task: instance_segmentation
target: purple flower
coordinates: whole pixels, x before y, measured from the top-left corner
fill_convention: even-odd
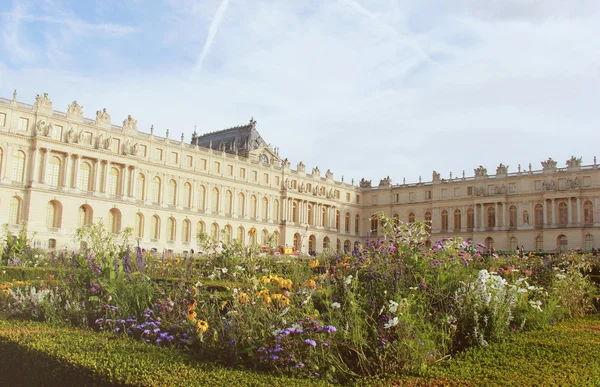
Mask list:
[[[329,325],[325,327],[325,331],[330,334],[335,332],[337,331],[336,327]]]
[[[279,358],[279,356],[272,354],[274,355],[271,355],[270,354],[269,359],[274,360],[280,359]]]
[[[316,347],[316,342],[313,340],[308,339],[304,340],[305,343],[312,346],[313,348]]]
[[[321,344],[323,345],[322,346],[326,348],[329,347],[329,344],[325,342]]]

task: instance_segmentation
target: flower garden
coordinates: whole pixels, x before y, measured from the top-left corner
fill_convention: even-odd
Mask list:
[[[42,321],[51,326],[68,326],[96,331],[98,335],[127,336],[145,346],[183,353],[200,362],[208,362],[242,370],[263,371],[274,375],[334,383],[351,383],[360,379],[422,374],[460,352],[506,341],[514,333],[544,329],[564,320],[583,317],[596,311],[598,291],[590,276],[600,266],[595,256],[575,253],[515,256],[484,255],[485,248],[459,239],[444,239],[427,248],[428,235],[424,224],[397,224],[382,216],[382,238],[351,252],[325,252],[316,257],[288,256],[276,252],[275,246],[226,245],[198,235],[199,254],[185,257],[143,252],[126,232],[117,236],[107,232],[101,222],[79,229],[75,238],[85,247],[76,252],[47,253],[30,249],[25,227],[16,236],[6,230],[0,273],[0,312],[5,319]]]

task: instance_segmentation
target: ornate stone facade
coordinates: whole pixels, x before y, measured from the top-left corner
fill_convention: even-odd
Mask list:
[[[267,235],[276,234],[279,244],[293,246],[306,253],[329,248],[343,250],[379,237],[377,215],[383,212],[402,221],[423,220],[429,222],[433,239],[456,236],[493,246],[497,250],[508,250],[523,245],[525,249],[592,248],[600,241],[600,172],[597,165],[583,165],[581,158],[571,157],[563,169],[552,159],[542,162],[543,170],[526,170],[510,173],[504,163],[497,166],[495,175],[489,175],[483,165],[476,168],[474,177],[444,178],[434,170],[431,182],[393,184],[388,175],[375,186],[364,178],[356,185],[333,180],[335,175],[329,168],[323,177],[318,167],[309,169],[300,161],[293,171],[288,160],[279,158],[279,150],[268,145],[258,133],[254,118],[248,124],[203,135],[194,134],[190,143],[156,136],[152,127],[148,133],[138,129],[137,122],[129,115],[121,127],[113,125],[106,109],[97,111],[95,119],[84,118],[82,107],[75,101],[67,107],[67,113],[53,110],[49,95],[37,95],[34,105],[0,98],[0,217],[14,230],[21,221],[27,221],[29,230],[35,233],[35,246],[50,248],[77,248],[71,238],[79,225],[102,219],[115,233],[131,226],[141,246],[148,249],[184,251],[196,248],[195,235],[200,231],[224,239],[237,239],[245,243],[261,243]]]

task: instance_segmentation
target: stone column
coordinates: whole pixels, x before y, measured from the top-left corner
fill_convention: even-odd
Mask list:
[[[72,174],[70,169],[71,165],[70,160],[71,156],[69,153],[65,153],[64,158],[64,166],[63,171],[62,182],[59,182],[59,186],[61,186],[64,188],[68,188],[69,186],[69,178]]]
[[[94,175],[93,182],[93,188],[92,186],[90,190],[92,190],[97,193],[100,192],[101,180],[100,181],[101,171],[101,161],[100,159],[96,159],[94,163],[94,167],[93,174]]]
[[[483,203],[481,203],[480,206],[480,214],[479,212],[480,218],[480,222],[479,227],[480,225],[480,230],[484,230],[486,225],[485,222],[485,217],[484,215],[485,211],[485,207]]]
[[[32,152],[30,166],[31,164],[30,170],[29,168],[30,173],[29,180],[31,186],[33,183],[37,183],[36,178],[36,174],[38,171],[38,154],[39,152],[38,147],[34,147]],[[2,160],[0,160],[0,166],[6,166],[6,152],[2,154]],[[5,174],[2,170],[4,168],[0,168],[0,182]]]
[[[495,216],[494,223],[495,227],[493,228],[498,229],[499,227],[499,218],[500,220],[499,213],[499,209],[498,202],[495,202],[494,204]]]
[[[73,169],[72,178],[70,186],[72,188],[77,188],[78,177],[80,166],[81,159],[79,155],[75,153],[74,157],[75,161],[74,162]]]
[[[134,198],[134,200],[136,196],[137,182],[137,178],[136,167],[134,166],[130,166],[129,169],[130,182],[129,183],[129,197]]]
[[[127,195],[127,179],[128,167],[127,165],[123,165],[121,169],[121,173],[120,180],[121,180],[120,185],[120,190],[121,191],[117,190],[117,195],[121,195],[119,196],[124,197]]]
[[[504,229],[508,229],[506,221],[506,217],[507,207],[509,208],[511,206],[506,206],[506,202],[503,202],[502,205],[502,228]]]
[[[48,160],[48,153],[51,151],[47,148],[44,148],[43,151],[42,159],[40,169],[40,176],[39,180],[41,184],[45,184],[45,179],[46,167]]]
[[[568,211],[567,224],[570,225],[572,224],[573,213],[572,210],[572,198],[570,197],[569,196],[567,201],[568,207]]]
[[[551,224],[554,228],[556,226],[556,222],[555,199],[553,199],[555,198],[551,199]]]
[[[581,225],[581,201],[579,197],[577,199],[576,197],[577,215],[576,221],[578,225]]]
[[[108,175],[110,171],[111,166],[111,162],[109,161],[105,161],[104,164],[102,182],[102,193],[108,194],[107,193],[107,189]]]

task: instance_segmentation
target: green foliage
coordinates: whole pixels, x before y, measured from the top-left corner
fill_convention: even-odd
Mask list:
[[[4,224],[4,231],[5,235],[2,243],[1,256],[2,263],[6,266],[10,259],[14,259],[21,254],[28,248],[30,240],[27,234],[27,222],[23,221],[20,225],[18,233],[14,234],[11,230],[8,224]]]
[[[53,279],[61,273],[61,269],[48,267],[32,267],[0,266],[0,282],[23,281],[41,279]]]

